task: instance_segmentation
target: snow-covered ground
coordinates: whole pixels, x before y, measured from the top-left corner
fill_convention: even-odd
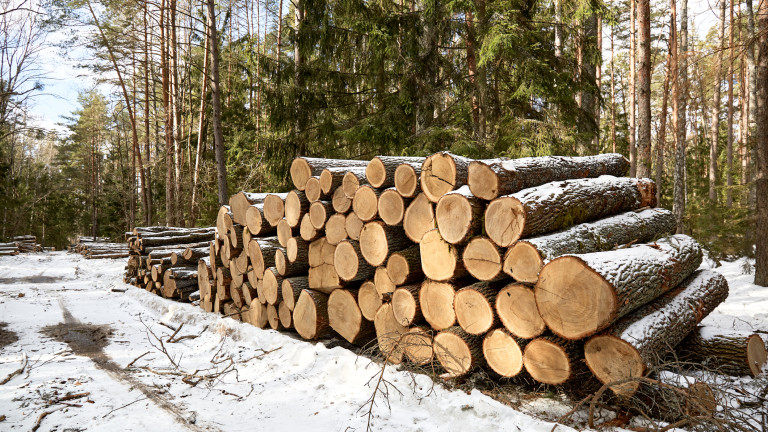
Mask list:
[[[342,347],[327,348],[323,343],[309,343],[289,334],[266,330],[206,313],[194,306],[166,300],[122,283],[121,277],[125,260],[89,260],[63,253],[0,257],[0,382],[27,361],[25,371],[0,386],[0,430],[31,430],[44,413],[39,430],[78,430],[165,431],[185,430],[366,431],[370,400],[381,366]],[[554,398],[537,397],[513,409],[476,390],[470,393],[445,389],[427,377],[388,366],[383,376],[389,390],[388,399],[377,395],[371,420],[371,430],[446,431],[496,430],[513,431],[551,431],[554,425],[533,414],[544,411],[551,420],[571,409]],[[742,274],[742,261],[717,268],[730,280],[731,296],[704,322],[722,327],[764,332],[768,329],[768,289],[751,285],[752,276]],[[172,342],[167,342],[174,330],[183,324]],[[574,430],[558,424],[556,431]],[[83,395],[72,399],[62,399],[69,395]]]

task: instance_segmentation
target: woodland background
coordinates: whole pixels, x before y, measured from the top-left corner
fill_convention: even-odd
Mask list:
[[[476,158],[621,152],[632,161],[632,174],[657,180],[660,206],[675,209],[680,231],[696,236],[717,260],[758,254],[758,278],[768,280],[768,229],[768,85],[768,0],[712,0],[709,7],[718,19],[708,32],[693,28],[687,0],[377,0],[48,0],[1,0],[0,31],[0,238],[34,233],[43,244],[63,247],[77,234],[118,237],[134,225],[212,226],[219,204],[236,191],[287,191],[287,167],[295,155],[366,159],[376,155],[428,155],[441,149]],[[68,32],[59,48],[82,47],[90,53],[80,66],[101,76],[102,84],[78,97],[80,107],[66,119],[67,135],[30,126],[27,109],[45,82],[36,64],[50,31]]]

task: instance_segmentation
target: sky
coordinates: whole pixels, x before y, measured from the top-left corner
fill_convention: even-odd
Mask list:
[[[64,121],[64,116],[68,116],[79,107],[77,100],[78,94],[92,89],[96,84],[96,76],[91,72],[77,67],[78,61],[85,59],[88,54],[83,48],[77,47],[65,49],[55,46],[65,38],[64,31],[50,33],[47,38],[47,45],[39,59],[39,66],[48,78],[45,82],[45,88],[43,92],[35,97],[31,109],[34,125],[65,134],[67,129],[60,125]],[[689,15],[697,32],[701,36],[705,35],[711,26],[716,25],[718,20],[717,13],[716,0],[689,0]],[[102,86],[102,91],[109,92],[109,88]],[[603,46],[607,48],[608,44],[604,42]],[[607,54],[603,58],[609,58]]]

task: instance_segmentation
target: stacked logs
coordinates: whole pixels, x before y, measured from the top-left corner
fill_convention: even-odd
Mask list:
[[[130,249],[127,243],[118,243],[110,242],[110,238],[102,237],[79,236],[75,245],[69,250],[82,255],[87,259],[116,259],[129,257]]]
[[[20,252],[18,244],[14,242],[7,243],[0,243],[0,256],[14,256],[19,254]]]
[[[15,236],[12,241],[17,244],[18,249],[20,253],[27,253],[40,252],[44,250],[41,245],[37,243],[36,236],[32,235],[24,235],[22,236]]]
[[[638,378],[652,372],[669,352],[717,365],[719,370],[756,375],[765,361],[765,346],[759,337],[696,327],[727,295],[727,283],[718,273],[697,270],[703,258],[700,246],[690,236],[676,235],[674,215],[656,207],[654,181],[625,177],[629,163],[620,155],[473,160],[443,152],[425,158],[380,156],[369,161],[295,158],[289,171],[295,190],[279,194],[237,193],[220,209],[209,256],[198,261],[197,276],[202,307],[265,328],[294,331],[309,341],[334,334],[362,347],[374,340],[388,362],[422,365],[437,361],[449,379],[463,376],[482,366],[503,377],[529,376],[542,383],[578,387],[603,383],[623,398],[636,394]]]
[[[215,228],[188,228],[157,226],[153,227],[136,227],[133,231],[124,233],[129,250],[128,261],[125,269],[124,282],[131,284],[167,298],[190,301],[198,298],[198,261],[210,254],[210,245],[215,235]]]

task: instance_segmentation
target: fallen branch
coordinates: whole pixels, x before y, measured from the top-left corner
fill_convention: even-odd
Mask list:
[[[144,397],[133,401],[127,404],[121,406],[110,411],[101,418],[105,418],[112,413],[116,411],[131,405],[140,401],[148,399],[148,397]]]
[[[18,369],[10,373],[4,380],[0,381],[0,385],[3,385],[10,381],[10,380],[16,376],[21,374],[26,369],[28,362],[28,358],[26,353],[23,353],[22,362],[22,366]]]
[[[84,392],[82,393],[74,394],[62,397],[55,400],[49,401],[49,404],[54,405],[52,404],[57,404],[64,401],[68,401],[85,397],[90,395],[90,392]]]
[[[150,353],[150,351],[148,351],[144,353],[137,357],[124,367],[124,369],[128,369],[129,368],[137,361],[141,358]]]
[[[49,411],[46,411],[40,414],[35,424],[30,431],[34,432],[38,430],[39,428],[43,419],[54,412],[67,408],[67,406],[63,406]]]

